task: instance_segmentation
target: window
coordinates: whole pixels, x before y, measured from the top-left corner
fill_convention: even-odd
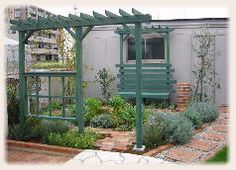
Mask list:
[[[153,60],[157,59],[161,60],[165,59],[164,48],[164,38],[154,37],[156,38],[142,38],[142,59],[146,59],[148,60],[152,59]],[[128,60],[135,60],[135,39],[132,37],[131,36],[128,40]]]
[[[21,16],[21,11],[17,9],[15,9],[14,14],[15,19],[16,18],[20,18]]]

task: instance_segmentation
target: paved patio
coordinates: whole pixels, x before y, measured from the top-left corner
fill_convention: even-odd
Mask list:
[[[8,149],[6,157],[6,161],[10,164],[29,164],[33,163],[42,164],[62,164],[73,158],[74,155],[68,154],[63,154],[56,152],[52,152],[35,149],[31,149],[16,147],[8,147]]]

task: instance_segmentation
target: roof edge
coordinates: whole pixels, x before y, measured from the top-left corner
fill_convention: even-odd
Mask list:
[[[190,18],[186,19],[188,18],[184,19],[159,19],[151,20],[151,22],[167,22],[174,21],[172,22],[181,21],[222,21],[220,20],[228,21],[231,19],[229,18],[224,17],[222,18]]]

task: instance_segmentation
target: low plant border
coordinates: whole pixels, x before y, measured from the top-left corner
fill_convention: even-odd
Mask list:
[[[151,149],[143,153],[142,155],[147,156],[153,156],[160,153],[161,152],[170,148],[174,146],[175,146],[175,144],[167,143],[169,144],[165,144],[157,147],[153,149]],[[205,123],[198,129],[193,130],[193,135],[194,135],[201,132],[202,131],[208,126],[210,125],[209,123]]]

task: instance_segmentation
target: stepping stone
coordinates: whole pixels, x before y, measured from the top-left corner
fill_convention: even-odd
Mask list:
[[[193,139],[192,141],[184,145],[195,149],[198,149],[202,151],[206,151],[206,152],[210,151],[217,146],[217,143],[209,142],[197,139]]]
[[[166,157],[170,158],[174,160],[180,161],[186,163],[191,163],[197,159],[204,154],[202,152],[192,151],[188,150],[184,148],[177,148],[175,149],[174,149],[170,151],[166,154]]]
[[[226,139],[226,134],[219,133],[215,133],[209,132],[211,133],[207,133],[203,135],[203,138],[209,139],[217,141],[222,141]]]

